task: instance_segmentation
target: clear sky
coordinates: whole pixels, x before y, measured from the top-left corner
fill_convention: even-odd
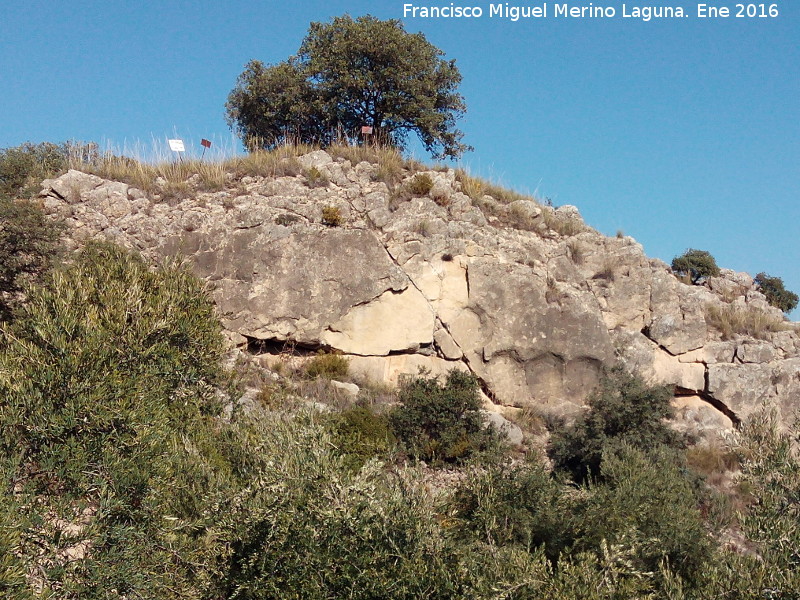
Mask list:
[[[203,0],[186,1],[58,1],[0,2],[0,148],[31,141],[95,140],[119,150],[151,147],[152,141],[178,135],[194,146],[205,136],[231,152],[238,149],[224,120],[224,102],[248,59],[277,63],[296,51],[311,21],[324,21],[343,13],[402,19],[407,31],[421,32],[458,64],[468,111],[460,126],[474,150],[461,161],[470,171],[522,191],[550,197],[555,204],[575,204],[590,225],[611,236],[620,229],[643,244],[648,254],[669,261],[689,247],[710,250],[722,267],[781,276],[790,290],[800,290],[800,4],[779,0],[777,18],[736,18],[736,1],[708,0],[706,4],[731,8],[729,18],[698,19],[696,1],[675,0],[661,6],[682,7],[689,17],[644,20],[623,17],[623,3],[616,0],[595,1],[593,6],[616,8],[615,18],[556,18],[550,1],[548,18],[510,20],[489,16],[491,2],[454,2],[454,6],[479,6],[484,14],[479,18],[403,18],[403,0],[338,0],[298,2]],[[627,13],[645,2],[627,2]],[[571,6],[590,6],[589,2],[577,0]],[[416,6],[452,4],[434,1]]]

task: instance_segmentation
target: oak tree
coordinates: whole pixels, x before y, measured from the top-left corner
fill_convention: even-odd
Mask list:
[[[464,99],[457,91],[461,76],[453,60],[444,60],[442,51],[428,42],[422,33],[407,33],[399,20],[380,20],[371,16],[352,18],[346,14],[326,23],[314,22],[295,56],[275,65],[266,65],[256,59],[248,62],[226,104],[228,122],[249,148],[269,148],[289,140],[328,145],[343,135],[350,140],[358,140],[363,126],[371,126],[377,139],[402,147],[410,133],[417,134],[425,148],[436,158],[455,158],[470,148],[462,142],[463,133],[456,128],[456,121],[466,110]]]

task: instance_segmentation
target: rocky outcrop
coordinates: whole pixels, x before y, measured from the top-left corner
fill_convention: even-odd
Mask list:
[[[506,204],[488,195],[476,202],[464,193],[453,171],[428,171],[434,186],[423,198],[397,192],[378,180],[380,166],[363,162],[355,165],[319,151],[298,158],[304,169],[315,168],[315,184],[303,175],[275,178],[247,177],[218,192],[197,191],[184,200],[167,202],[124,184],[74,171],[43,184],[42,200],[50,212],[66,220],[73,245],[95,238],[108,238],[157,259],[178,255],[186,258],[197,274],[208,280],[230,339],[242,341],[291,342],[308,348],[327,347],[350,355],[353,368],[372,378],[390,381],[422,367],[436,373],[454,367],[468,369],[479,377],[487,394],[497,403],[518,407],[534,406],[564,415],[581,409],[604,367],[618,360],[654,383],[674,385],[679,412],[699,429],[732,426],[766,401],[788,415],[800,405],[800,336],[788,322],[781,331],[765,331],[762,339],[724,335],[708,322],[708,305],[724,310],[756,311],[777,323],[782,313],[769,307],[748,276],[727,271],[700,287],[679,283],[664,262],[649,259],[633,238],[608,238],[586,228],[573,206],[554,210],[520,198]],[[322,210],[335,207],[344,222],[339,228],[323,225]],[[406,170],[405,182],[415,174]]]

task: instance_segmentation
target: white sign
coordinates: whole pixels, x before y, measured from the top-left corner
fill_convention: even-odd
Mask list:
[[[183,140],[179,139],[169,139],[168,142],[171,150],[175,152],[184,152],[185,150],[184,144]]]

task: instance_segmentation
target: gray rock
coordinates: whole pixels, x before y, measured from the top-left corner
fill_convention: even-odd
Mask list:
[[[341,382],[333,379],[330,383],[333,388],[341,392],[352,400],[355,400],[358,396],[360,392],[359,386],[353,383],[345,382]]]
[[[521,445],[524,440],[524,435],[520,427],[508,420],[499,413],[485,410],[481,410],[486,423],[492,426],[504,437],[506,442],[512,445],[517,446]]]

